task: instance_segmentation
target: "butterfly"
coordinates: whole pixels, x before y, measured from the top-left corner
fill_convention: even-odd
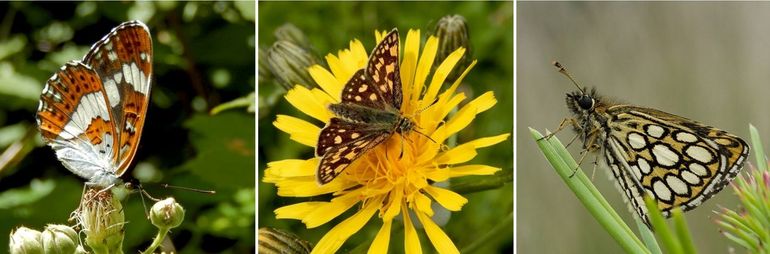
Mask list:
[[[104,188],[108,188],[122,183],[121,177],[130,165],[136,152],[145,120],[151,86],[153,49],[151,36],[148,27],[140,21],[129,21],[121,24],[93,45],[83,59],[68,62],[47,81],[41,95],[36,117],[36,122],[44,140],[55,152],[57,157],[65,167],[73,173],[87,180],[88,184]]]
[[[316,176],[317,182],[321,185],[331,182],[346,168],[358,158],[390,137],[395,133],[404,134],[410,131],[414,123],[400,113],[403,98],[399,67],[399,37],[397,29],[392,29],[374,49],[370,55],[366,67],[355,72],[348,82],[344,85],[341,95],[341,102],[329,105],[328,109],[335,115],[320,132],[316,147],[316,156],[320,158]]]
[[[647,193],[656,200],[657,206],[665,217],[669,217],[672,209],[677,208],[687,211],[695,208],[713,196],[731,181],[740,171],[749,153],[749,147],[745,141],[734,135],[702,123],[655,109],[614,102],[601,96],[593,89],[589,92],[578,84],[560,63],[554,61],[554,65],[578,87],[578,91],[567,94],[566,103],[574,118],[564,120],[571,122],[583,144],[584,150],[601,152],[620,190],[624,193],[631,208],[647,223],[647,210],[644,204],[643,193]]]

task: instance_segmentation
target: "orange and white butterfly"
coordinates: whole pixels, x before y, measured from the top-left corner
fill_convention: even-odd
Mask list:
[[[139,21],[128,21],[119,25],[103,38],[94,44],[82,60],[68,62],[48,80],[42,92],[36,116],[37,124],[46,143],[53,148],[58,158],[66,168],[75,174],[87,180],[88,184],[106,188],[123,183],[121,177],[130,165],[137,149],[145,119],[151,85],[153,52],[151,35],[147,26]]]

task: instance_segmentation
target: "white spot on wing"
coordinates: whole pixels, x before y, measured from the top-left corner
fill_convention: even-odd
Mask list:
[[[691,146],[686,149],[686,151],[687,155],[698,161],[703,163],[707,163],[711,161],[713,158],[711,154],[705,148],[698,146]]]
[[[628,138],[630,146],[635,149],[640,149],[645,147],[646,146],[646,142],[644,138],[644,137],[637,133],[630,133],[629,135],[628,133]]]
[[[676,176],[670,175],[666,177],[666,181],[669,187],[676,193],[680,195],[686,195],[688,192],[688,187],[686,183]]]
[[[111,79],[107,79],[104,83],[104,87],[107,94],[110,105],[110,107],[114,107],[118,105],[121,101],[119,92],[118,91],[117,86],[115,81]]]
[[[647,134],[653,137],[657,138],[661,138],[664,132],[664,129],[661,127],[657,125],[652,125],[652,124],[647,126],[647,131],[646,129]]]
[[[656,195],[655,196],[660,199],[663,200],[667,201],[671,200],[671,192],[665,184],[661,181],[656,181],[653,185],[653,189]]]
[[[672,166],[676,164],[679,160],[679,156],[673,151],[668,147],[664,145],[658,144],[653,147],[652,152],[655,156],[656,162],[661,165],[666,166]]]

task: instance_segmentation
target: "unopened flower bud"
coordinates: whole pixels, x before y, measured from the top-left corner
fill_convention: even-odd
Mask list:
[[[82,197],[81,206],[78,211],[74,215],[81,225],[86,236],[86,244],[97,253],[122,253],[122,244],[124,237],[125,216],[122,205],[118,199],[114,197],[112,191],[94,188],[89,188]]]
[[[434,34],[439,40],[439,46],[434,67],[438,67],[452,52],[461,47],[465,48],[466,52],[447,78],[447,81],[452,82],[459,76],[470,63],[471,55],[471,48],[468,29],[466,21],[464,17],[459,15],[448,15],[440,19],[437,23]]]
[[[45,230],[42,232],[41,239],[45,253],[75,253],[78,242],[78,235],[76,231],[70,227],[65,225],[56,225],[52,224],[47,226]]]
[[[10,237],[9,245],[10,253],[16,254],[17,253],[43,253],[43,246],[41,240],[41,232],[25,227],[19,227],[19,228],[11,232]]]
[[[284,86],[287,90],[297,84],[309,87],[314,83],[307,69],[311,66],[317,63],[317,60],[313,57],[311,53],[289,41],[276,41],[267,52],[267,63],[273,75],[283,87]]]
[[[296,45],[305,49],[310,49],[310,44],[308,39],[302,31],[291,23],[287,23],[277,28],[274,32],[274,35],[277,41],[288,41]]]
[[[168,198],[155,203],[150,210],[150,220],[152,224],[159,228],[164,229],[169,229],[177,227],[183,222],[185,213],[183,207],[172,198]]]

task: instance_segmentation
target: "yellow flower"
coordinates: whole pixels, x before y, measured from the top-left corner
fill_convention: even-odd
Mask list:
[[[278,219],[299,219],[309,228],[315,228],[328,222],[355,206],[358,211],[331,229],[315,246],[312,253],[331,253],[337,251],[350,236],[362,228],[376,213],[383,223],[369,249],[369,253],[387,253],[393,221],[400,214],[403,218],[406,253],[422,253],[414,219],[419,221],[433,246],[441,253],[460,253],[453,242],[432,219],[434,213],[430,203],[434,201],[450,211],[459,211],[468,199],[450,190],[432,185],[455,177],[493,174],[501,169],[486,165],[456,165],[469,161],[476,156],[476,149],[494,145],[507,139],[509,134],[481,138],[450,148],[442,145],[447,138],[469,125],[476,115],[492,107],[497,102],[492,92],[487,92],[465,104],[451,116],[447,116],[466,96],[462,93],[456,93],[456,88],[477,62],[473,61],[453,84],[440,93],[440,88],[465,51],[462,47],[448,56],[434,72],[430,81],[426,84],[438,47],[438,38],[428,38],[420,56],[420,30],[410,30],[406,37],[401,55],[400,69],[404,100],[400,111],[419,127],[403,136],[395,135],[355,161],[330,183],[320,186],[314,178],[320,158],[282,160],[269,162],[262,181],[276,184],[279,197],[312,197],[331,193],[334,197],[329,201],[309,201],[285,206],[274,210]],[[284,96],[290,104],[309,116],[326,123],[334,116],[327,108],[328,104],[339,102],[342,89],[354,72],[365,67],[368,59],[367,51],[359,40],[352,40],[349,48],[326,56],[329,70],[317,65],[310,67],[309,72],[320,88],[310,89],[297,85]],[[290,135],[291,140],[314,148],[322,126],[288,115],[278,115],[274,126]],[[377,32],[376,37],[379,42],[386,33]]]

